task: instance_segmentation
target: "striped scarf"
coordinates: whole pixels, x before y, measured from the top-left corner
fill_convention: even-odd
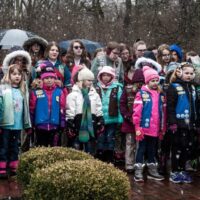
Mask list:
[[[85,143],[89,141],[91,136],[92,137],[94,138],[94,132],[92,120],[91,107],[91,105],[88,93],[89,93],[89,90],[86,88],[82,89],[81,90],[83,97],[84,100],[83,105],[83,109],[81,123],[79,133],[79,141]]]

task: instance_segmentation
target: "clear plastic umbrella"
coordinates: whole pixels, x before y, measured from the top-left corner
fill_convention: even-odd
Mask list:
[[[31,37],[35,36],[37,35],[31,32],[18,29],[4,29],[0,31],[0,49],[9,49],[14,46],[23,46],[23,44],[27,39]]]

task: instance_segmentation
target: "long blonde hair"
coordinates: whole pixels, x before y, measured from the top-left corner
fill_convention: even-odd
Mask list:
[[[14,71],[16,68],[21,75],[22,76],[21,79],[19,86],[20,90],[22,93],[23,94],[25,95],[26,90],[26,86],[24,80],[24,75],[23,71],[19,65],[17,64],[13,64],[8,67],[8,71],[7,74],[5,74],[1,82],[1,83],[6,84],[12,85],[11,84],[11,75]]]

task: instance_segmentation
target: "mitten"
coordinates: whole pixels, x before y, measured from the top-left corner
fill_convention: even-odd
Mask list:
[[[4,132],[2,131],[4,130],[0,129],[0,134]]]
[[[169,128],[173,133],[177,131],[177,124],[173,124],[172,125],[171,124]]]
[[[74,120],[70,119],[68,121],[67,119],[66,126],[66,133],[69,138],[74,138],[76,135],[75,127]]]
[[[29,129],[25,129],[25,133],[28,135],[31,135],[33,131],[32,128],[27,128]]]
[[[140,129],[138,130],[136,130],[136,140],[138,141],[142,141],[144,139],[144,135],[142,130]]]
[[[99,129],[97,131],[97,136],[99,136],[103,134],[105,129],[104,125],[101,125]]]
[[[105,128],[104,124],[104,120],[102,116],[98,117],[97,118],[97,136],[98,136],[102,134],[103,134]]]
[[[165,133],[161,132],[159,134],[159,140],[163,140],[164,134]]]

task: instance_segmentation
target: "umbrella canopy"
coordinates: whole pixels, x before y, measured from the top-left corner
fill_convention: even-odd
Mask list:
[[[98,48],[101,48],[102,46],[101,44],[97,42],[84,39],[76,39],[79,40],[83,43],[85,47],[87,52],[92,53]],[[73,40],[68,40],[64,41],[61,41],[59,44],[60,47],[66,49],[68,49],[70,45]]]
[[[14,46],[20,46],[22,47],[25,41],[29,38],[30,38],[37,35],[31,32],[18,29],[5,29],[0,31],[0,49],[9,49]]]

